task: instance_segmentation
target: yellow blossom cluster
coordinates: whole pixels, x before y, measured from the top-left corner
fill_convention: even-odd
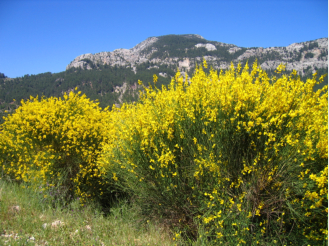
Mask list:
[[[63,98],[31,98],[27,101],[22,100],[21,105],[13,114],[8,116],[5,121],[1,126],[0,154],[1,160],[1,166],[6,173],[17,180],[21,180],[35,186],[41,186],[45,188],[57,185],[59,182],[76,195],[82,198],[92,197],[101,195],[104,184],[103,176],[105,171],[102,166],[96,165],[95,161],[100,151],[102,143],[107,140],[106,135],[108,131],[109,123],[108,110],[101,110],[97,104],[87,99],[85,95],[81,96],[77,93],[71,92],[68,94],[64,93]]]
[[[193,78],[183,77],[179,70],[168,87],[164,87],[160,90],[145,86],[140,102],[123,105],[120,109],[113,111],[111,116],[115,133],[104,147],[99,163],[108,167],[109,179],[122,181],[121,185],[136,195],[146,209],[172,218],[172,222],[185,221],[188,225],[195,218],[201,218],[207,230],[212,231],[218,239],[251,242],[258,235],[267,235],[276,228],[278,235],[285,235],[287,229],[296,226],[290,223],[297,223],[302,233],[310,240],[324,240],[327,236],[326,231],[327,208],[327,187],[328,115],[327,87],[314,92],[314,85],[323,81],[323,76],[318,81],[315,76],[303,83],[294,71],[288,76],[279,74],[286,68],[281,64],[276,71],[279,76],[271,78],[255,62],[251,68],[247,65],[244,67],[231,65],[230,70],[218,72],[208,67],[205,60],[203,66],[197,66]],[[227,233],[228,228],[232,228],[232,221],[241,227],[234,233]],[[307,213],[306,220],[297,220],[298,216]],[[264,219],[266,226],[257,226]],[[310,226],[303,229],[304,222]],[[254,228],[252,234],[248,228]]]

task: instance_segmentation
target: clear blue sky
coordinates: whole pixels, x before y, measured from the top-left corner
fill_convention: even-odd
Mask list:
[[[328,36],[328,0],[262,0],[256,1],[240,0],[170,0],[164,1],[152,0],[91,1],[65,0],[23,0],[0,0],[0,72],[12,78],[32,74],[50,72],[54,73],[64,71],[67,65],[77,56],[87,53],[95,53],[123,48],[129,49],[149,37],[171,34],[198,34],[209,40],[233,44],[244,47],[259,47],[286,46],[293,43],[308,41]]]

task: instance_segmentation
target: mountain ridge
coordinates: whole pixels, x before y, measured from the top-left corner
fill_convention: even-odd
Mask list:
[[[159,65],[172,65],[184,70],[189,70],[194,67],[196,63],[200,63],[203,58],[215,69],[227,69],[233,61],[235,65],[240,62],[244,63],[251,58],[257,58],[262,68],[273,70],[282,62],[287,64],[287,70],[291,70],[295,69],[300,75],[304,75],[304,70],[308,68],[314,72],[317,68],[328,68],[328,38],[322,38],[314,40],[291,44],[285,47],[267,47],[269,48],[258,47],[246,48],[231,44],[222,43],[217,41],[210,41],[197,34],[188,34],[186,35],[167,35],[156,37],[150,37],[130,49],[116,49],[111,52],[101,52],[94,54],[89,53],[78,56],[71,63],[67,65],[66,70],[73,68],[78,68],[90,70],[98,67],[102,65],[130,67],[136,74],[136,65],[148,62]],[[181,43],[185,42],[187,47],[182,49]],[[172,42],[168,45],[164,42],[160,42],[167,38],[167,42]]]

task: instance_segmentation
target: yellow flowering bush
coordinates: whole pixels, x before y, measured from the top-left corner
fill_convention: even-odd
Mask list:
[[[34,187],[40,186],[45,189],[59,185],[71,194],[84,199],[88,197],[94,198],[102,195],[105,183],[103,179],[104,169],[95,162],[100,151],[102,143],[107,140],[108,125],[108,110],[103,110],[95,103],[78,93],[70,92],[68,95],[64,94],[63,98],[32,98],[21,102],[21,106],[11,115],[5,118],[5,122],[1,125],[0,156],[0,162],[4,172],[17,180],[24,181]]]
[[[314,85],[323,82],[323,77],[317,79],[315,75],[304,84],[294,70],[289,76],[280,74],[285,68],[283,64],[276,69],[277,76],[270,78],[255,62],[251,68],[231,65],[230,70],[217,72],[207,66],[205,60],[202,66],[197,66],[193,78],[183,77],[179,70],[169,86],[159,90],[150,86],[144,88],[139,103],[125,104],[119,109],[114,107],[112,111],[102,110],[93,102],[78,93],[71,92],[60,98],[31,98],[23,103],[13,114],[8,116],[0,127],[0,162],[4,173],[33,187],[49,188],[58,187],[68,190],[70,194],[83,198],[83,202],[88,199],[110,196],[109,191],[116,189],[130,193],[135,202],[139,203],[145,215],[160,217],[181,231],[174,239],[186,235],[206,244],[250,245],[255,244],[271,245],[276,243],[297,245],[312,244],[322,244],[327,241],[328,197],[328,97],[327,86],[314,92]],[[158,82],[155,74],[153,83]]]
[[[202,224],[206,239],[216,243],[229,242],[233,245],[259,243],[268,244],[279,240],[286,243],[323,242],[327,240],[327,188],[328,114],[327,87],[314,92],[314,85],[323,81],[323,76],[318,81],[315,75],[305,83],[300,80],[295,70],[288,76],[279,74],[286,68],[281,64],[276,71],[279,76],[271,78],[256,63],[251,67],[232,66],[225,72],[208,69],[205,60],[203,66],[197,67],[192,78],[182,77],[179,70],[168,88],[164,87],[160,90],[145,86],[140,102],[124,105],[111,113],[111,121],[115,130],[104,147],[98,165],[107,167],[109,178],[125,190],[132,193],[136,201],[140,203],[145,214],[161,216],[176,226],[184,227],[189,235],[197,235],[198,222]],[[154,84],[158,80],[154,75]]]

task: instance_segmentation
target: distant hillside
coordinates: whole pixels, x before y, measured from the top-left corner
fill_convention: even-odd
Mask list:
[[[78,56],[67,66],[67,70],[71,68],[92,69],[96,69],[102,65],[131,67],[134,72],[138,72],[136,66],[148,62],[158,65],[167,65],[177,67],[188,71],[194,68],[196,63],[201,62],[204,57],[210,65],[217,69],[227,69],[230,65],[232,61],[235,65],[239,63],[253,62],[256,58],[263,69],[274,70],[279,64],[283,62],[287,64],[287,70],[291,70],[295,69],[301,76],[306,75],[308,70],[326,69],[328,66],[328,37],[306,42],[292,44],[286,47],[273,47],[267,48],[257,47],[249,48],[239,47],[235,45],[222,43],[215,41],[209,41],[198,35],[165,35],[167,36],[153,37],[149,38],[137,45],[131,49],[118,49],[111,52],[103,52],[95,54],[86,54]],[[162,72],[160,68],[158,72]]]
[[[4,115],[5,109],[11,112],[18,106],[21,99],[26,99],[30,96],[43,95],[47,97],[54,96],[58,97],[76,87],[94,101],[98,98],[101,107],[137,100],[139,87],[136,81],[141,80],[146,84],[152,81],[153,74],[157,74],[159,78],[158,86],[169,84],[177,69],[192,76],[196,63],[200,64],[204,57],[210,66],[216,69],[227,69],[231,62],[244,65],[248,60],[250,65],[257,59],[259,64],[271,75],[276,67],[282,62],[287,64],[287,73],[294,68],[304,80],[309,77],[316,71],[321,75],[328,72],[328,37],[306,42],[292,44],[286,47],[256,48],[249,48],[239,47],[235,45],[206,40],[199,35],[189,34],[191,35],[169,35],[149,38],[130,49],[118,49],[111,52],[103,52],[95,54],[86,54],[78,56],[67,66],[66,71],[58,73],[44,73],[36,75],[28,75],[13,79],[6,78],[4,74],[0,78],[0,116]]]

